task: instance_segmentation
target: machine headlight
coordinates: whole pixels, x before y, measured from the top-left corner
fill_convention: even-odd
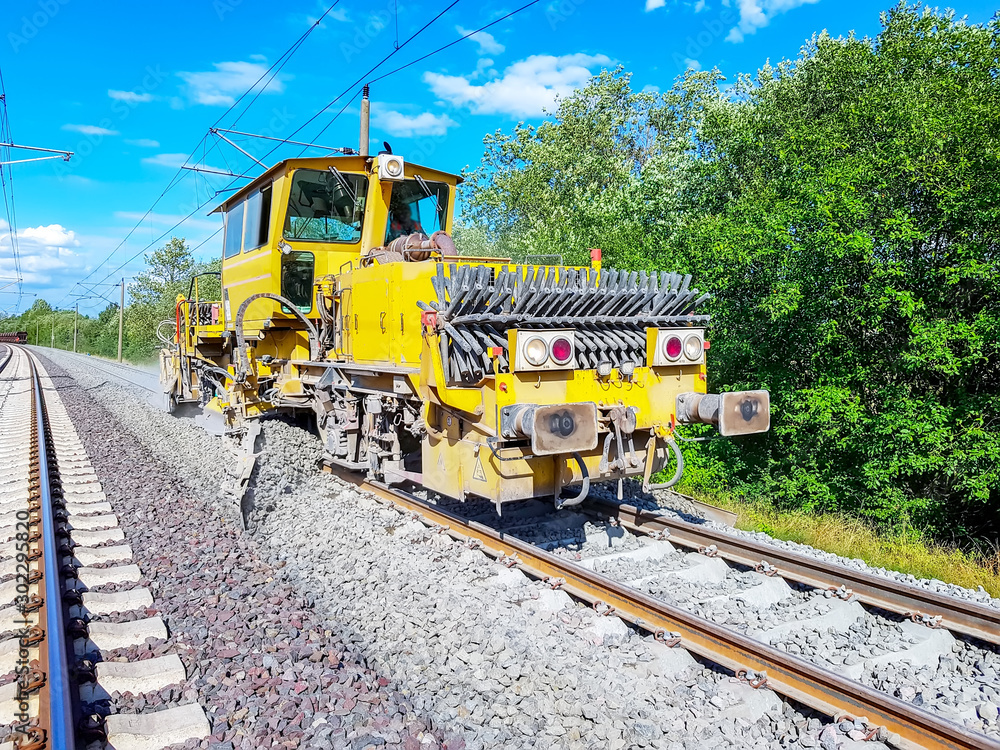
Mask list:
[[[613,368],[611,362],[600,362],[597,366],[597,373],[599,377],[604,378],[609,377],[611,373]]]
[[[623,378],[630,378],[634,374],[635,368],[635,363],[631,361],[623,361],[619,366],[619,372]]]
[[[386,172],[389,176],[396,177],[400,176],[402,172],[402,165],[396,160],[391,160],[386,163],[385,168]]]
[[[529,340],[524,347],[524,355],[529,364],[536,366],[540,366],[545,363],[549,356],[549,351],[548,347],[543,339],[538,336]]]
[[[684,343],[684,355],[688,360],[695,361],[700,359],[702,355],[704,347],[702,338],[698,335],[693,334],[685,338]]]
[[[667,337],[663,345],[663,352],[665,357],[671,361],[676,361],[681,355],[683,346],[680,337],[672,334],[671,336]]]

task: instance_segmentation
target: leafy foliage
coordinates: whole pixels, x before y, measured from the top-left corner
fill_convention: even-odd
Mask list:
[[[733,490],[789,508],[855,513],[898,528],[915,525],[944,537],[996,534],[1000,459],[999,245],[1000,241],[1000,89],[997,21],[981,27],[920,6],[900,5],[882,15],[883,29],[875,39],[813,37],[796,60],[770,66],[724,90],[718,73],[688,73],[666,95],[633,92],[625,71],[604,72],[562,102],[549,123],[488,136],[482,164],[466,182],[471,216],[497,248],[515,255],[557,252],[576,262],[586,262],[586,247],[601,246],[609,265],[691,271],[701,287],[714,293],[710,385],[714,390],[766,387],[773,393],[772,433],[735,442],[715,441],[690,449],[690,482],[704,490]]]

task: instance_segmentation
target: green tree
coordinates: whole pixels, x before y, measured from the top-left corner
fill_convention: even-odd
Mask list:
[[[147,359],[153,356],[160,345],[155,333],[157,327],[163,320],[174,320],[177,295],[188,296],[192,277],[198,274],[221,270],[221,258],[204,264],[197,261],[183,238],[172,238],[168,243],[145,257],[147,267],[128,287],[130,302],[125,311],[125,335],[127,352],[132,359]],[[204,299],[218,299],[220,295],[219,279],[212,277],[201,277],[198,284],[199,298]]]
[[[606,72],[560,103],[551,123],[488,137],[483,163],[468,180],[470,214],[498,247],[525,252],[561,252],[581,262],[587,246],[602,246],[613,264],[686,271],[715,296],[709,383],[715,389],[770,388],[774,409],[772,433],[735,442],[717,441],[690,449],[691,482],[761,497],[788,507],[851,511],[893,525],[916,524],[941,536],[997,535],[1000,479],[1000,277],[997,267],[1000,238],[1000,78],[998,21],[978,26],[919,5],[899,5],[882,15],[882,30],[874,39],[813,37],[796,60],[770,66],[722,91],[717,73],[689,74],[664,96],[632,93],[624,72]]]

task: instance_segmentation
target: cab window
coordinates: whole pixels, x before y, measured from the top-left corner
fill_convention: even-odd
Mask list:
[[[448,204],[448,185],[444,183],[413,179],[398,183],[393,186],[388,225],[386,235],[386,243],[401,236],[417,233],[429,235],[445,228]]]
[[[284,239],[293,240],[351,244],[360,242],[368,181],[366,176],[328,171],[298,169],[293,174],[289,201],[283,232]]]
[[[246,252],[262,247],[268,242],[271,202],[271,185],[267,185],[249,195],[246,200],[246,226],[244,244]]]
[[[314,255],[309,252],[294,251],[282,255],[281,268],[281,295],[290,301],[302,312],[310,311],[312,304],[313,278],[314,272]]]
[[[241,201],[226,212],[225,226],[224,257],[229,258],[236,256],[241,252],[241,248],[245,202]]]

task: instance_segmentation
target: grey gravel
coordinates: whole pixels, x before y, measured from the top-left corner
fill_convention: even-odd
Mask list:
[[[308,432],[280,420],[268,420],[261,439],[263,454],[254,478],[249,507],[251,540],[240,540],[273,567],[326,622],[330,634],[384,676],[406,704],[446,736],[446,747],[665,747],[848,747],[865,726],[835,727],[778,702],[762,714],[743,716],[739,687],[717,671],[697,663],[676,674],[657,669],[659,646],[612,618],[603,618],[407,517],[318,471],[319,443]],[[81,370],[79,362],[57,354],[98,402],[157,459],[183,476],[215,524],[234,517],[216,492],[229,451],[187,420],[169,417],[138,403],[145,397],[135,387],[110,384]],[[861,677],[869,684],[926,707],[933,692],[938,704],[962,706],[974,701],[969,726],[992,734],[996,729],[995,658],[994,651],[957,640],[953,665],[943,658],[937,667],[877,669]],[[724,624],[752,633],[829,609],[837,603],[821,593],[795,586],[790,597],[762,611],[722,599],[755,584],[750,572],[733,570],[715,585],[654,578],[643,584],[649,592]],[[796,632],[774,642],[776,646],[829,665],[853,652],[858,659],[906,646],[904,633],[885,618],[868,615],[846,631]],[[638,547],[638,539],[586,520],[568,536],[557,525],[537,528],[533,540],[578,559]],[[610,561],[602,571],[626,581],[690,565],[689,556],[677,552],[654,562]],[[757,539],[880,574],[901,577],[799,545],[746,534]],[[983,602],[982,594],[929,581],[927,588]],[[682,516],[698,509],[669,498],[659,498],[676,506]],[[628,487],[634,502],[651,504]],[[867,653],[856,648],[857,643],[872,643]]]

